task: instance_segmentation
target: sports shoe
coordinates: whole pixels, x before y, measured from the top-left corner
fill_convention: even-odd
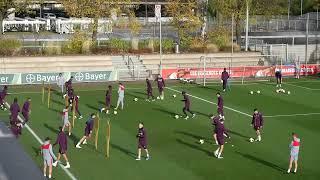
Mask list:
[[[193,118],[197,115],[195,114],[193,114],[192,117]]]
[[[184,118],[185,120],[189,119],[189,116],[187,116]]]
[[[71,167],[69,163],[68,162],[66,166],[63,167],[66,169],[70,168]]]
[[[76,148],[81,149],[82,147],[80,145],[76,145]]]
[[[141,160],[141,158],[137,158],[134,160],[139,161]]]
[[[147,159],[145,160],[150,160],[150,156],[149,156],[145,158]]]
[[[52,163],[52,166],[56,167],[58,162],[59,161],[54,161],[56,162]]]
[[[68,135],[71,136],[71,132],[69,132]]]
[[[87,144],[87,141],[83,141],[82,145],[83,144]]]
[[[219,159],[223,159],[223,157],[221,156],[216,157]]]
[[[216,150],[214,153],[215,158],[216,157],[218,157],[218,152]]]
[[[84,117],[80,116],[79,119],[82,119]]]
[[[105,109],[106,108],[101,108],[100,110],[101,114]]]

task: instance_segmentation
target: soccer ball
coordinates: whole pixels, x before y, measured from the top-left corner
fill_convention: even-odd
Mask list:
[[[114,115],[117,115],[117,111],[114,111]]]
[[[200,144],[204,144],[204,140],[202,139],[200,139],[199,142]]]
[[[260,91],[258,89],[257,93],[260,94]]]
[[[292,93],[289,91],[287,91],[287,94],[290,95]]]
[[[254,142],[254,140],[255,139],[251,138],[250,137],[249,142],[253,143],[251,142]]]
[[[253,91],[250,91],[251,96],[253,93]]]
[[[174,93],[173,98],[176,98],[176,95]]]
[[[159,100],[160,98],[158,95],[157,99]]]
[[[179,115],[175,115],[175,119],[178,119],[179,117]]]
[[[279,93],[281,91],[277,89],[276,92],[277,93]]]
[[[134,101],[138,101],[138,98],[134,98]]]

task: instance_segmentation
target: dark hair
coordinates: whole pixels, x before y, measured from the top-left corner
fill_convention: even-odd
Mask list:
[[[144,123],[142,122],[140,122],[138,123],[144,125]]]
[[[63,128],[61,127],[63,126],[59,126],[59,131],[62,131]]]
[[[182,91],[183,96],[185,94],[187,93],[184,91]]]
[[[48,136],[47,138],[46,136],[45,141],[47,141],[51,140]]]
[[[113,86],[109,85],[108,88],[111,89],[112,87]]]
[[[15,97],[14,100],[15,103],[19,102],[18,101],[17,97]]]
[[[91,113],[90,117],[94,116],[95,114],[96,113]]]
[[[211,113],[210,115],[209,113],[209,118],[213,117],[215,115]]]
[[[70,78],[73,79],[75,77],[71,76]]]
[[[220,92],[217,92],[216,95],[221,95]]]
[[[259,109],[255,108],[254,111],[257,111]]]
[[[6,85],[5,84],[4,89],[8,89],[8,86]]]
[[[224,68],[224,71],[226,71],[226,68]]]

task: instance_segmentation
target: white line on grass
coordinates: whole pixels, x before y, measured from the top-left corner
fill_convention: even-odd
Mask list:
[[[246,113],[232,108],[225,106],[223,107],[225,108],[238,113],[249,117],[252,117],[252,115]],[[189,96],[202,101],[212,104],[217,105],[216,103],[212,102],[202,98],[189,94],[188,94]],[[176,90],[169,87],[165,87],[168,89],[175,92],[181,93],[181,91]]]
[[[25,124],[25,126],[27,129],[34,137],[42,146],[43,142],[39,137],[31,128],[28,124]],[[77,179],[69,170],[64,168],[62,164],[59,163],[59,165],[72,180],[77,180]],[[20,116],[19,114],[18,117],[18,118],[20,122],[24,122],[24,121]],[[8,108],[9,110],[10,108],[10,106],[8,102],[5,102],[5,103]]]
[[[318,115],[320,115],[320,113],[306,113],[304,114],[295,114],[281,115],[277,115],[265,116],[263,116],[267,118],[278,117],[288,117],[303,116]]]
[[[26,94],[39,94],[43,92],[41,91],[29,91],[24,92],[20,92],[8,93],[13,95]],[[107,89],[85,89],[83,90],[77,90],[77,92],[87,92],[94,91],[92,92],[97,91],[104,91]],[[246,84],[232,84],[232,86],[236,86],[251,85],[255,85],[259,83],[248,83]],[[147,88],[145,88],[126,88],[126,90],[143,90]],[[208,85],[205,87],[211,87],[222,86],[217,84],[218,85]],[[174,88],[184,87],[186,86],[170,86]],[[199,86],[189,86],[191,87],[187,87],[190,88],[196,88]],[[154,87],[152,88],[156,88],[158,87]],[[113,90],[116,91],[118,90]]]

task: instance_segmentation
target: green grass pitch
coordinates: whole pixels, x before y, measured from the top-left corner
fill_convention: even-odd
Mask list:
[[[79,180],[99,180],[103,179],[120,180],[179,180],[201,180],[224,179],[229,180],[244,179],[296,180],[315,180],[320,179],[319,163],[320,135],[320,107],[319,103],[320,95],[320,80],[314,79],[306,79],[298,80],[288,79],[282,88],[288,91],[292,94],[277,94],[274,83],[266,82],[253,83],[249,82],[244,85],[233,83],[231,91],[221,94],[224,98],[226,123],[232,137],[225,146],[224,159],[217,159],[212,155],[217,146],[213,144],[212,135],[213,128],[207,115],[216,112],[216,92],[221,90],[219,85],[215,84],[204,87],[189,84],[173,83],[168,84],[169,89],[165,89],[165,101],[145,102],[145,83],[126,83],[125,107],[123,111],[119,110],[117,115],[109,115],[101,114],[99,142],[98,151],[94,147],[94,140],[92,139],[79,150],[74,147],[75,144],[83,134],[85,123],[90,113],[97,112],[104,104],[106,84],[100,85],[75,85],[75,91],[80,97],[80,110],[84,117],[82,120],[77,120],[72,136],[68,140],[68,155],[71,165],[70,172]],[[39,137],[43,139],[48,136],[55,140],[58,128],[62,122],[59,113],[63,108],[65,102],[58,93],[52,92],[51,109],[47,109],[47,104],[41,102],[41,88],[34,88],[12,87],[9,91],[14,94],[8,96],[7,101],[11,104],[14,97],[18,97],[20,106],[27,97],[32,97],[32,112],[29,125]],[[148,134],[148,138],[151,160],[135,161],[137,146],[136,136],[138,121],[143,121]],[[302,140],[299,159],[299,168],[297,174],[286,174],[289,157],[289,143],[291,139],[291,132],[296,132]],[[250,126],[252,110],[256,107],[265,115],[265,123],[262,136],[262,143],[249,143],[248,139],[255,136],[255,132]],[[19,140],[25,149],[39,166],[42,167],[42,157],[38,155],[40,143],[24,128],[23,133]],[[177,91],[183,90],[192,95],[191,100],[191,108],[197,115],[195,119],[184,120],[183,118],[175,119],[174,114],[182,115],[182,96]],[[106,123],[109,118],[111,125],[110,159],[105,159],[105,145]],[[59,180],[70,179],[62,168],[58,167],[53,170],[53,176]],[[118,85],[114,85],[112,104],[115,105],[117,99],[116,90]],[[1,111],[0,115],[1,119],[8,119],[8,112]],[[249,91],[261,90],[261,94],[250,95]],[[201,145],[198,143],[199,139],[204,139],[205,143]],[[136,102],[133,100],[136,96],[140,100]],[[58,152],[57,146],[53,151]],[[157,89],[153,91],[157,96]],[[174,93],[177,97],[173,98]]]

